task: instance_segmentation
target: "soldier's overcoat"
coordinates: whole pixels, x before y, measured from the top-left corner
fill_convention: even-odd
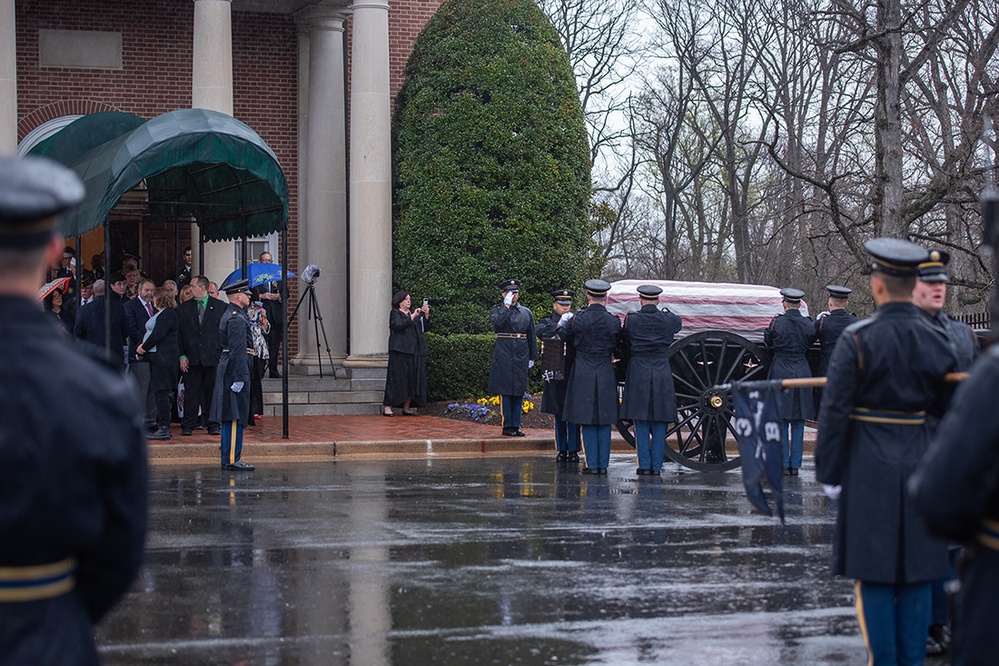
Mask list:
[[[662,422],[676,422],[676,397],[671,369],[667,354],[676,334],[682,327],[681,317],[667,310],[660,310],[655,304],[648,304],[627,316],[622,333],[622,342],[627,351],[628,363],[619,418],[625,419]]]

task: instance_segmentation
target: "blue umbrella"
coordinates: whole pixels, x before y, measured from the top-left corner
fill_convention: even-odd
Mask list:
[[[282,266],[272,263],[252,263],[247,265],[246,270],[246,277],[249,281],[249,286],[254,287],[265,283],[282,281]],[[233,282],[243,279],[243,269],[239,268],[229,274],[223,282],[223,286],[230,284]],[[288,271],[288,277],[297,277],[293,272]]]

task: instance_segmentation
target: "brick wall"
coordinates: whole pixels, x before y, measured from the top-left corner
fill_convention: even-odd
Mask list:
[[[17,0],[16,7],[18,85],[18,141],[41,123],[64,115],[116,110],[150,118],[175,109],[191,107],[194,3],[190,0],[145,0],[136,3],[117,0]],[[297,214],[298,192],[297,109],[298,39],[294,16],[234,11],[232,16],[234,116],[254,129],[273,149],[285,173],[289,188],[289,268],[298,272],[298,233]],[[114,31],[122,34],[122,70],[40,68],[38,58],[38,29]],[[401,86],[406,62],[419,31],[440,5],[440,0],[395,0],[389,12],[391,90],[393,98]],[[293,302],[298,302],[298,281],[291,286]],[[297,348],[297,339],[292,338],[292,349]]]

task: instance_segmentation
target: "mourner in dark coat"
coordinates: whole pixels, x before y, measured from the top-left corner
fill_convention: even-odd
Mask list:
[[[210,420],[212,398],[215,391],[215,379],[222,348],[219,337],[221,320],[227,304],[208,295],[209,281],[205,276],[197,276],[191,280],[192,298],[178,306],[180,353],[180,369],[183,375],[184,387],[184,414],[180,433],[185,436],[191,435],[194,429],[200,425],[206,425],[210,435],[220,435],[220,424]]]
[[[147,522],[147,483],[146,452],[135,394],[117,369],[102,358],[87,356],[73,341],[60,333],[35,301],[47,265],[60,254],[65,242],[55,233],[56,214],[83,199],[84,188],[72,171],[44,159],[0,156],[0,362],[8,390],[0,404],[0,651],[3,664],[44,664],[48,666],[98,664],[93,627],[128,589],[140,568]]]
[[[524,394],[527,390],[528,372],[537,359],[537,345],[534,318],[530,310],[519,304],[519,289],[522,282],[510,278],[499,285],[505,300],[491,308],[490,321],[497,336],[493,351],[487,390],[500,397],[501,404],[503,436],[525,436],[520,427]]]
[[[154,313],[153,301],[155,285],[148,279],[137,283],[138,295],[124,302],[124,311],[129,340],[128,351],[129,372],[135,379],[138,388],[139,400],[144,406],[144,425],[149,432],[155,430],[157,412],[154,393],[151,387],[151,367],[145,359],[136,355],[136,349],[145,335],[145,324]]]
[[[961,583],[955,605],[952,664],[956,666],[970,666],[992,663],[999,651],[999,634],[996,630],[995,619],[999,614],[999,412],[996,408],[996,396],[999,391],[999,346],[993,346],[975,364],[970,377],[959,386],[950,408],[937,429],[929,450],[911,479],[910,486],[918,511],[934,533],[965,545],[961,573]]]
[[[544,382],[541,411],[554,416],[555,441],[557,451],[556,462],[578,462],[579,458],[578,453],[581,447],[580,430],[578,424],[570,424],[562,418],[566,388],[567,373],[571,367],[570,358],[567,353],[567,345],[563,338],[572,315],[570,311],[574,292],[568,289],[553,291],[553,313],[540,319],[536,325],[536,333],[542,344],[542,374]]]
[[[110,302],[110,342],[107,346],[108,359],[120,369],[125,370],[123,348],[128,335],[122,302],[113,295],[109,301],[105,292],[105,281],[101,279],[94,283],[94,299],[81,307],[75,324],[74,333],[77,339],[88,343],[103,351],[106,346],[106,335],[105,306]]]
[[[808,378],[812,376],[805,354],[815,339],[815,328],[812,321],[801,314],[799,309],[804,292],[796,289],[782,289],[781,293],[785,312],[775,317],[764,334],[764,341],[773,351],[773,358],[768,375],[768,379],[781,379]],[[814,403],[810,387],[784,390],[781,395],[780,412],[783,422],[781,432],[785,471],[792,475],[797,475],[802,462],[804,421],[815,418]]]
[[[815,457],[817,481],[832,487],[841,486],[833,549],[833,573],[856,579],[857,607],[872,663],[922,663],[930,617],[930,582],[948,574],[947,543],[930,535],[904,487],[929,445],[927,414],[942,414],[951,390],[944,377],[955,368],[955,359],[947,340],[910,301],[917,266],[928,254],[916,244],[894,239],[875,239],[864,244],[872,258],[871,291],[878,308],[875,315],[846,329],[832,356],[821,406]]]
[[[681,318],[667,309],[657,308],[662,288],[651,285],[638,286],[641,310],[627,314],[622,333],[622,340],[627,360],[627,370],[619,418],[634,420],[639,475],[659,475],[664,461],[667,423],[676,421],[676,399],[672,373],[667,353],[682,325]]]
[[[156,397],[157,411],[157,430],[147,437],[152,440],[165,440],[171,438],[170,424],[172,413],[172,398],[176,390],[179,378],[180,353],[179,349],[178,316],[174,308],[175,302],[171,290],[165,287],[158,287],[155,292],[154,303],[158,311],[146,326],[153,326],[137,349],[137,353],[144,354],[148,357],[151,369],[151,387]]]
[[[250,414],[250,376],[252,371],[253,347],[250,325],[246,310],[250,302],[251,292],[246,279],[222,286],[230,302],[220,322],[220,337],[222,352],[218,366],[210,417],[210,421],[221,423],[221,463],[224,470],[251,471],[255,467],[241,460],[243,431],[248,422]]]
[[[606,310],[605,303],[610,284],[602,280],[587,280],[585,286],[589,305],[577,313],[569,324],[566,339],[573,347],[575,356],[569,376],[563,413],[565,420],[581,425],[586,463],[584,473],[606,474],[609,461],[611,428],[618,418],[618,400],[617,385],[613,364],[613,352],[618,347],[621,328],[621,320]]]
[[[383,404],[383,415],[393,416],[392,407],[401,407],[403,416],[414,416],[410,406],[423,407],[426,403],[426,343],[423,336],[429,322],[429,305],[425,304],[420,308],[412,309],[410,293],[400,290],[393,298],[389,321],[389,356]]]
[[[271,329],[268,338],[269,353],[268,364],[270,378],[280,378],[279,365],[279,357],[281,349],[284,323],[286,311],[284,303],[281,299],[281,281],[266,282],[259,287],[260,291],[259,296],[263,303],[267,318],[271,325]],[[274,263],[270,252],[262,252],[259,257],[259,262],[269,264]]]

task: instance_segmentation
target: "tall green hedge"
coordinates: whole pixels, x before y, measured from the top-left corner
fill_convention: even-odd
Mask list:
[[[445,336],[428,333],[424,335],[428,346],[427,365],[428,399],[432,401],[488,397],[487,387],[492,352],[496,338],[494,334],[457,334]],[[540,393],[543,388],[539,363],[530,371],[528,391],[533,394]]]
[[[592,248],[588,218],[590,172],[586,132],[571,67],[554,28],[532,0],[445,0],[417,39],[406,69],[407,81],[397,97],[394,124],[395,207],[394,280],[398,287],[411,291],[415,299],[429,298],[434,308],[434,328],[439,334],[489,332],[488,308],[499,301],[498,282],[511,276],[523,280],[522,302],[540,315],[549,311],[549,291],[567,286],[577,288],[585,276]]]

